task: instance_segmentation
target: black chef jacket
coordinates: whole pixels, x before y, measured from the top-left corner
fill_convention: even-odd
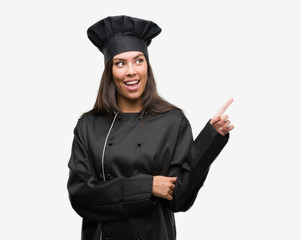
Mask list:
[[[228,141],[229,134],[225,137],[219,134],[208,122],[197,138],[193,141],[190,123],[180,110],[172,110],[165,113],[156,115],[146,114],[140,117],[140,113],[119,113],[114,116],[107,114],[87,114],[80,118],[74,130],[74,137],[71,155],[69,162],[70,173],[68,183],[69,197],[73,208],[83,219],[81,240],[176,240],[176,233],[174,212],[188,210],[194,202],[199,190],[202,186],[208,173],[211,164]],[[177,176],[172,201],[152,196],[153,175]]]

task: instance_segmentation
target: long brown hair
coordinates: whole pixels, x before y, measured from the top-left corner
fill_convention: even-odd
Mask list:
[[[113,112],[121,112],[117,104],[117,93],[114,82],[113,77],[112,69],[113,65],[113,60],[110,60],[106,65],[101,79],[99,88],[96,100],[93,109],[83,114],[82,116],[88,113],[98,114],[99,113],[106,113],[113,114]],[[174,109],[179,109],[179,108],[163,99],[163,98],[158,95],[156,84],[151,66],[147,57],[146,58],[148,69],[148,76],[146,85],[145,90],[142,96],[142,106],[141,115],[146,114],[144,113],[157,114],[167,112]]]

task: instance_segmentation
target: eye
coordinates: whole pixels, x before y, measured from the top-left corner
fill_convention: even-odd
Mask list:
[[[136,60],[136,63],[139,64],[145,61],[144,60],[143,58],[140,58]]]
[[[117,67],[121,67],[125,65],[124,64],[122,61],[117,61],[119,62],[115,62],[115,64]]]

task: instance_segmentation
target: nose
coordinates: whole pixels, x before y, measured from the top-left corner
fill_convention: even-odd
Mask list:
[[[127,71],[127,75],[131,76],[136,74],[135,66],[131,63],[129,63],[128,66]]]

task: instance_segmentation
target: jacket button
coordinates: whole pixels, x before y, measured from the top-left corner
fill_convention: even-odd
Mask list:
[[[140,147],[141,146],[141,142],[138,142],[138,146]]]
[[[109,142],[108,145],[111,146],[112,144],[112,142]]]
[[[121,116],[118,116],[118,120],[120,121],[121,120]]]
[[[107,173],[106,176],[107,179],[110,179],[111,178],[111,174],[109,173]]]
[[[141,238],[139,237],[137,237],[136,240],[141,240]]]
[[[109,240],[109,237],[105,237],[105,240]]]
[[[139,118],[140,121],[142,119],[140,115]]]

